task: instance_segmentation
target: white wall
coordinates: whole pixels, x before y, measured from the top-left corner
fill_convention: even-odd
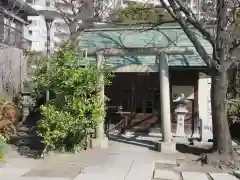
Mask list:
[[[198,84],[198,99],[199,113],[199,117],[201,124],[201,128],[200,132],[202,139],[202,141],[208,141],[208,140],[213,138],[212,129],[212,123],[211,104],[210,92],[211,88],[211,78],[207,77],[199,77]]]
[[[27,26],[29,33],[29,38],[32,42],[32,46],[31,50],[34,51],[43,51],[45,50],[46,38],[46,25],[44,20],[42,16],[29,16],[28,19],[29,21],[33,21],[32,22],[31,24]],[[30,31],[32,32],[30,35]]]

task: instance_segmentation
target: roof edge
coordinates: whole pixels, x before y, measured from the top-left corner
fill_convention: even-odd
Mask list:
[[[92,28],[86,29],[85,28],[84,32],[88,32],[105,31],[118,31],[135,30],[150,30],[167,29],[182,29],[180,25],[176,24],[172,24],[168,23],[157,26],[153,25],[123,25],[109,24],[101,23],[99,24],[93,24]],[[193,26],[190,28],[196,29]],[[213,27],[206,27],[211,29]]]
[[[103,31],[117,31],[134,30],[141,30],[164,29],[183,29],[178,25],[166,25],[166,23],[163,27],[163,25],[156,26],[146,25],[124,25],[106,24],[94,24],[92,28],[86,29],[83,31],[88,32]]]

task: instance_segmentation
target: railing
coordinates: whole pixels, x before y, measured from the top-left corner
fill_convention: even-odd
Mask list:
[[[0,43],[4,43],[4,44],[16,47],[22,49],[26,50],[30,50],[31,46],[31,41],[23,37],[23,32],[17,29],[12,27],[7,24],[0,23],[0,28],[2,25],[3,32],[1,32],[0,37]]]

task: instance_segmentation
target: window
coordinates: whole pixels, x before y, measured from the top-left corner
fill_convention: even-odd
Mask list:
[[[30,24],[36,26],[38,25],[38,20],[32,19],[34,20],[29,20]]]
[[[32,36],[37,37],[41,36],[40,35],[40,32],[38,31],[32,31]]]
[[[48,7],[50,7],[50,0],[46,0],[45,6],[46,5]]]
[[[4,41],[9,41],[9,37],[10,31],[9,27],[10,26],[4,25]]]
[[[32,42],[32,46],[37,48],[40,47],[40,42],[36,41],[34,42]]]
[[[16,26],[16,23],[14,21],[10,21],[8,18],[4,18],[4,41],[8,43],[13,44],[16,42],[16,36],[19,35],[16,29],[15,30]]]

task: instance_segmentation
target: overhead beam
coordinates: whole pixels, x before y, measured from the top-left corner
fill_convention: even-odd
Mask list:
[[[107,48],[96,50],[95,50],[91,52],[88,51],[88,56],[96,56],[97,53],[101,53],[104,56],[132,56],[136,55],[143,56],[154,55],[158,55],[163,52],[167,54],[168,55],[190,55],[194,54],[194,50],[192,48],[186,47],[163,47],[153,48],[149,48],[145,47],[147,48]]]

